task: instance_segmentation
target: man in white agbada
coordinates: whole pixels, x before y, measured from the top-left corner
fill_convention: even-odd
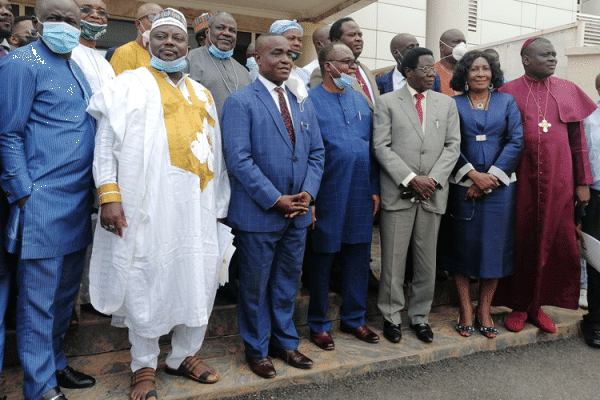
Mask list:
[[[92,305],[101,312],[113,315],[113,325],[129,327],[133,373],[130,398],[134,400],[156,398],[155,373],[159,353],[158,338],[173,329],[172,350],[166,359],[167,373],[185,376],[201,383],[213,383],[219,379],[218,373],[201,362],[195,355],[202,343],[218,284],[219,255],[216,220],[227,216],[230,190],[221,148],[221,135],[215,106],[210,92],[181,72],[185,68],[188,39],[185,17],[177,10],[166,9],[157,15],[152,24],[149,49],[151,56],[150,66],[122,73],[92,97],[88,112],[99,120],[93,170],[101,204],[100,223],[95,233],[90,275]]]

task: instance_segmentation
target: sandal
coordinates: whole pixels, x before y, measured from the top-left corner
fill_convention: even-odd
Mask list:
[[[205,384],[211,384],[217,382],[220,377],[216,371],[202,362],[196,355],[186,357],[177,370],[167,366],[165,372],[171,375],[186,377],[194,381]],[[203,371],[200,375],[196,375],[192,372],[199,366],[204,366]]]
[[[153,397],[156,400],[158,399],[155,383],[155,370],[149,367],[145,367],[134,372],[131,378],[130,393],[130,399],[133,399],[133,394],[135,390],[145,391],[143,399],[147,400]],[[149,382],[149,384],[140,385],[146,382]]]
[[[466,337],[470,337],[474,332],[474,327],[471,325],[460,325],[461,316],[459,312],[459,315],[457,323],[455,327],[455,329],[461,336]]]
[[[490,339],[492,339],[496,338],[499,332],[498,331],[494,326],[488,327],[483,326],[479,318],[478,309],[476,309],[475,312],[476,320],[476,324],[477,324],[479,328],[479,332],[484,336]]]

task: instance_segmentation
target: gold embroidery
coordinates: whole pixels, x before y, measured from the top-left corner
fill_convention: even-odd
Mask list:
[[[190,172],[200,177],[200,190],[204,190],[214,176],[214,172],[209,167],[209,159],[202,163],[192,152],[192,142],[197,141],[204,135],[208,138],[210,157],[213,153],[207,129],[209,125],[214,127],[215,121],[209,114],[205,107],[206,103],[198,99],[191,84],[186,77],[186,83],[192,104],[188,103],[179,89],[172,86],[154,69],[149,68],[156,80],[161,94],[161,101],[164,112],[164,117],[171,163],[174,166]],[[207,101],[211,104],[210,95]]]

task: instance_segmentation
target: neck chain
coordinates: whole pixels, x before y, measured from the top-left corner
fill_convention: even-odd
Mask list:
[[[234,90],[231,90],[225,78],[215,62],[214,57],[210,53],[209,56],[215,68],[219,73],[225,86],[231,95],[231,93],[232,93],[238,89],[238,76],[230,56],[229,60],[236,79]],[[223,60],[222,59],[222,64],[224,69],[225,69],[225,65]],[[228,73],[225,70],[226,74]]]
[[[489,109],[488,108],[491,96],[491,93],[488,91],[486,100],[482,102],[481,101],[477,101],[476,105],[473,100],[471,98],[470,93],[467,93],[467,96],[472,109],[483,110]]]
[[[529,83],[526,78],[524,78],[529,90],[528,99],[530,95],[533,98],[538,110],[539,115],[542,119],[542,121],[538,123],[538,126],[541,127],[544,133],[548,132],[548,128],[552,125],[547,121],[545,117],[547,110],[548,103],[550,91],[549,86],[548,87],[544,81],[544,86],[547,91],[546,102],[543,114],[541,108],[536,96],[534,96],[532,89],[534,83]],[[549,85],[549,78],[547,81]]]

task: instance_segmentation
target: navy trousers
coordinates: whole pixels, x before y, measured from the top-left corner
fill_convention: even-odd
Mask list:
[[[1,270],[3,268],[0,264],[0,373],[2,370],[4,356],[5,336],[5,313],[6,313],[10,288],[10,274],[6,271]]]
[[[63,342],[69,323],[75,299],[78,292],[86,254],[86,248],[60,257],[44,259],[20,259],[17,268],[18,297],[17,302],[17,347],[24,374],[24,397],[29,400],[37,400],[47,391],[57,386],[55,371],[67,368],[67,360],[63,351]]]
[[[235,243],[239,257],[239,277],[240,283],[237,309],[240,335],[244,341],[247,354],[253,358],[260,359],[267,356],[269,343],[281,349],[294,350],[298,348],[299,338],[292,319],[295,305],[295,296],[298,288],[307,232],[307,228],[297,229],[290,222],[282,231],[263,233],[235,231]]]
[[[340,252],[341,259],[342,295],[343,301],[340,311],[341,322],[348,327],[356,328],[365,324],[365,318],[370,267],[369,263],[371,243],[347,244],[342,242]],[[322,253],[314,252],[309,260],[310,268],[310,300],[307,320],[311,330],[315,332],[330,331],[332,323],[326,316],[328,308],[328,292],[331,268],[336,253]]]

